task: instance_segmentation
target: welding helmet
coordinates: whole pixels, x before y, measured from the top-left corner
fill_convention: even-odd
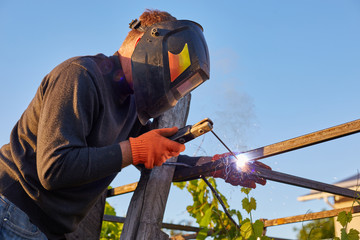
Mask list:
[[[154,24],[147,27],[141,26],[141,21],[135,20],[129,26],[145,33],[137,44],[131,57],[133,86],[138,116],[141,123],[145,124],[150,118],[154,118],[176,105],[177,101],[190,92],[209,78],[210,64],[208,50],[201,25],[192,21],[185,20],[169,21]]]

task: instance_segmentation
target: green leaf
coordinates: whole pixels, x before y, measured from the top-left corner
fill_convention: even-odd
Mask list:
[[[262,221],[258,220],[257,219],[253,225],[254,233],[255,237],[261,237],[261,236],[263,232],[264,227],[264,223]]]
[[[359,240],[359,231],[358,231],[354,229],[350,229],[349,233],[348,234],[348,239],[351,240]]]
[[[252,210],[256,210],[257,204],[256,205],[256,201],[252,196],[250,199],[250,206]]]
[[[103,221],[101,230],[100,239],[119,239],[122,229],[123,224],[121,223],[115,223],[111,222]],[[111,215],[116,215],[115,209],[107,202],[106,201],[105,207],[104,214]]]
[[[347,229],[343,228],[341,230],[341,240],[348,240],[348,236],[346,232],[346,230]]]
[[[242,208],[248,212],[249,214],[249,212],[250,206],[249,208],[250,204],[249,199],[248,198],[244,198],[242,201]]]
[[[350,229],[349,233],[346,233],[346,229],[344,228],[343,228],[341,230],[341,240],[359,240],[359,231],[358,231],[354,229]]]
[[[238,211],[236,211],[236,215],[238,219],[238,222],[241,223],[242,221],[242,216],[240,212]]]
[[[207,185],[206,186],[206,182],[202,180],[203,181],[198,182],[197,191],[204,191],[205,190]]]
[[[116,213],[114,208],[106,201],[105,206],[104,214],[109,215],[117,216],[116,215]]]
[[[204,240],[207,236],[208,229],[206,228],[204,228],[200,230],[197,235],[196,240]]]
[[[241,188],[241,192],[245,193],[247,195],[250,193],[251,189],[249,188],[243,188],[245,187]]]
[[[184,189],[187,183],[186,181],[182,182],[176,182],[172,184],[175,186],[176,186],[182,190]]]
[[[252,230],[251,222],[249,221],[247,222],[246,222],[242,225],[240,229],[241,231],[241,235],[246,239],[248,239],[252,234],[253,233]]]
[[[351,223],[352,217],[352,216],[351,212],[348,213],[344,211],[343,211],[338,214],[337,220],[344,228],[350,221]]]
[[[218,187],[217,186],[217,184],[215,178],[211,177],[207,179],[209,180],[208,181],[210,182],[210,185],[211,183],[214,188]]]
[[[202,194],[198,194],[197,197],[197,199],[195,200],[199,201],[200,205],[201,204],[205,203],[203,202],[207,200],[206,199]]]
[[[190,180],[188,187],[187,187],[190,193],[195,192],[197,188],[198,184],[198,180],[192,180],[191,182]]]
[[[251,196],[250,201],[248,198],[244,198],[242,201],[242,205],[243,209],[247,211],[247,213],[250,213],[251,211],[256,209],[256,200],[252,197]]]
[[[211,220],[212,211],[212,207],[211,207],[206,210],[204,215],[199,224],[202,227],[207,227],[209,224]]]

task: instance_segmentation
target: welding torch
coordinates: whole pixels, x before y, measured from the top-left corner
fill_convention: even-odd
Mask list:
[[[196,138],[212,130],[213,128],[213,122],[208,118],[206,118],[193,125],[188,125],[184,127],[179,129],[177,133],[169,137],[169,139],[180,143],[183,144]]]

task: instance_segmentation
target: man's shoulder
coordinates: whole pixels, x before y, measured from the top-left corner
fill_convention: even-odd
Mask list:
[[[46,75],[41,84],[42,91],[45,91],[49,86],[53,86],[57,84],[70,87],[74,84],[79,84],[91,86],[96,85],[95,80],[100,79],[102,73],[98,66],[96,59],[100,58],[104,59],[109,58],[102,54],[99,54],[94,56],[79,56],[70,58],[64,61],[55,67],[50,73]]]
[[[94,69],[94,68],[98,68],[98,62],[105,61],[107,61],[109,58],[103,54],[98,54],[96,55],[78,56],[70,58],[66,60],[57,66],[56,68],[60,68],[60,70],[71,67],[72,66],[76,66],[84,69],[90,71]]]
[[[84,56],[78,56],[70,58],[64,61],[55,67],[47,76],[48,79],[56,79],[61,76],[70,76],[74,77],[79,76],[89,76],[94,79],[101,79],[104,74],[104,70],[107,65],[113,65],[110,57],[108,57],[103,54],[92,55]]]

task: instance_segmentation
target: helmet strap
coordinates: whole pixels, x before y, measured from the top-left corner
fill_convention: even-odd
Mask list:
[[[146,27],[141,26],[141,21],[136,19],[134,20],[132,20],[129,24],[129,28],[137,30],[141,32],[145,32],[146,31]]]

